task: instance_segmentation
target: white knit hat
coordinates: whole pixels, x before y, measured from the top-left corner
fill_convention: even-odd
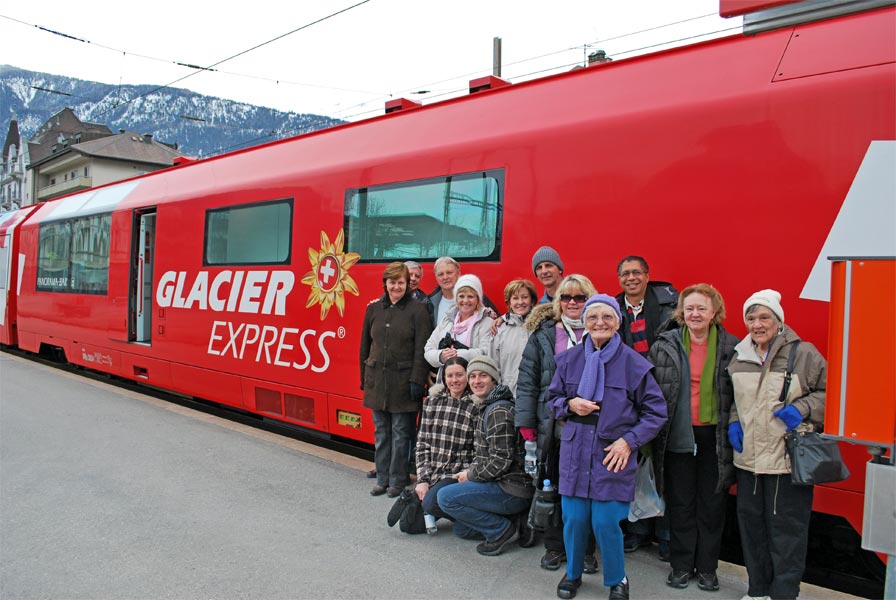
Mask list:
[[[780,303],[781,295],[778,291],[771,289],[764,289],[755,293],[746,300],[743,306],[744,320],[746,324],[746,315],[747,311],[751,306],[758,305],[764,306],[768,308],[775,314],[782,324],[785,322],[783,309]]]
[[[483,292],[481,280],[476,275],[470,274],[464,274],[459,277],[454,287],[454,293],[464,287],[469,287],[475,291],[479,299],[481,305],[483,302]]]

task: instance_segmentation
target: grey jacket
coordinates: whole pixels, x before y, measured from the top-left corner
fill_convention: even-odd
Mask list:
[[[683,385],[689,389],[690,381],[682,381],[682,375],[685,371],[682,361],[683,348],[680,328],[661,333],[650,350],[649,359],[655,366],[654,375],[666,399],[668,410],[668,421],[652,443],[652,457],[658,492],[662,493],[664,488],[663,471],[664,457],[669,439],[670,429],[676,412]],[[735,474],[732,463],[732,448],[728,439],[727,429],[734,397],[731,379],[727,371],[728,364],[734,356],[734,348],[739,340],[719,326],[718,344],[715,359],[715,384],[717,395],[718,409],[716,431],[716,450],[718,458],[719,479],[716,488],[717,492],[727,490],[735,481]]]
[[[504,323],[498,329],[497,333],[491,340],[489,355],[493,358],[498,365],[501,375],[502,383],[510,389],[515,397],[517,393],[517,383],[520,365],[523,353],[532,332],[524,327],[524,319],[518,315],[509,312],[501,317]]]

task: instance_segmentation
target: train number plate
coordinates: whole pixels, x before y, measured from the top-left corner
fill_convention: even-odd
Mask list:
[[[342,410],[337,410],[337,421],[338,425],[350,427],[356,429],[360,429],[362,426],[360,414],[350,412]]]

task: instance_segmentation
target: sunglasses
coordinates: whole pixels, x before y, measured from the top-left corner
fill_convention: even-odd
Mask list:
[[[574,299],[577,303],[583,303],[587,300],[587,296],[583,294],[569,295],[571,294],[561,294],[560,297],[561,302],[568,303]]]

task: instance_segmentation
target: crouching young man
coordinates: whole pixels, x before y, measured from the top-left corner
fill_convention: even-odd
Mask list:
[[[455,520],[455,534],[464,538],[486,538],[476,549],[481,555],[492,556],[501,554],[508,546],[519,540],[522,545],[531,545],[531,530],[524,531],[522,538],[517,522],[525,524],[525,517],[517,518],[530,507],[533,490],[531,478],[523,472],[522,440],[514,424],[513,396],[508,387],[499,384],[500,377],[497,365],[488,356],[476,356],[470,360],[467,369],[468,381],[476,405],[474,420],[475,456],[469,467],[455,476],[459,483],[439,489],[437,500],[441,509]]]

